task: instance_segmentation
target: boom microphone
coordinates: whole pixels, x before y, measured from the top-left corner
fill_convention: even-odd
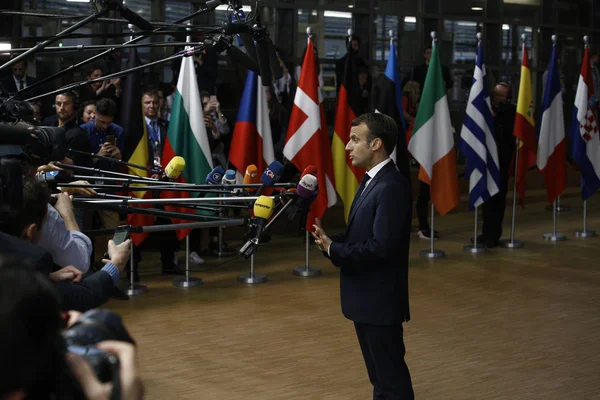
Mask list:
[[[259,183],[258,170],[256,166],[257,165],[252,164],[247,167],[245,173],[243,182],[245,185],[250,184],[255,184]],[[247,191],[249,192],[253,192],[257,189],[252,188],[248,188]]]
[[[274,209],[274,201],[272,198],[265,196],[260,196],[255,202],[253,210],[255,216],[256,230],[254,237],[246,242],[239,251],[239,254],[243,255],[247,258],[254,254],[259,243],[265,226],[268,220],[272,216]]]
[[[73,182],[75,179],[71,176],[61,171],[52,171],[41,174],[35,176],[37,181],[46,183],[49,188],[54,189],[60,184]]]
[[[259,188],[257,192],[257,196],[259,196],[263,193],[266,188],[273,187],[279,180],[284,170],[284,166],[279,161],[275,160],[275,161],[271,162],[267,168],[262,174],[261,179],[262,184]]]
[[[174,181],[178,179],[184,169],[186,164],[184,158],[180,156],[174,156],[169,162],[165,168],[161,180],[166,181]]]
[[[210,184],[217,185],[221,184],[221,181],[225,172],[222,167],[218,166],[217,165],[207,176],[205,182],[206,184]]]

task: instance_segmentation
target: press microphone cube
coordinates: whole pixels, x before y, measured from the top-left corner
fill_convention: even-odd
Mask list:
[[[274,209],[274,201],[271,197],[265,196],[259,196],[259,198],[255,201],[254,205],[253,210],[255,217],[264,220],[268,220],[272,216]]]
[[[298,196],[304,199],[308,199],[314,196],[317,191],[317,179],[314,175],[308,174],[302,177],[297,187]]]
[[[277,182],[279,181],[284,170],[284,166],[278,161],[272,161],[267,168],[263,173],[261,177],[261,182],[265,185],[269,186],[273,186]]]
[[[180,176],[184,169],[186,164],[184,158],[180,156],[174,156],[170,161],[165,168],[164,173],[165,177],[171,180],[176,180]]]
[[[236,173],[234,170],[228,169],[225,174],[223,178],[221,183],[225,185],[230,184],[228,185],[232,185],[236,184]]]
[[[222,167],[218,166],[217,165],[207,176],[205,182],[207,184],[221,184],[222,179],[225,172]]]

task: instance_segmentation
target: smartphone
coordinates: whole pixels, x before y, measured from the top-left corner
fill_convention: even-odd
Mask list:
[[[215,95],[211,95],[210,98],[210,102],[216,102],[217,100],[217,96]]]
[[[129,239],[130,233],[130,226],[119,226],[115,231],[112,239],[115,244],[118,245]]]
[[[115,135],[107,135],[105,141],[111,143],[109,144],[115,145],[116,141]]]

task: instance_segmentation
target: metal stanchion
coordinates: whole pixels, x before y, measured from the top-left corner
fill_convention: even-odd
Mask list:
[[[218,230],[218,245],[217,256],[220,257],[228,257],[232,256],[236,253],[230,249],[226,248],[225,249],[223,237],[224,227],[219,225]],[[219,216],[223,218],[223,209],[219,209]],[[219,197],[222,197],[222,194],[219,194]]]
[[[243,283],[252,284],[256,284],[263,283],[267,281],[266,275],[262,274],[254,274],[254,260],[255,256],[253,253],[250,258],[250,275],[239,275],[237,278],[238,282]]]
[[[432,202],[431,208],[431,212],[430,235],[430,249],[421,250],[420,253],[421,257],[425,258],[434,259],[443,257],[446,255],[444,251],[436,249],[434,249],[434,220],[435,208]]]
[[[571,209],[569,205],[561,204],[561,196],[558,196],[556,208],[556,211],[560,213],[560,212],[564,212],[572,210]],[[552,206],[547,206],[547,210],[553,210],[554,207]]]
[[[146,293],[148,290],[147,286],[135,284],[134,279],[134,246],[133,241],[131,241],[130,254],[130,285],[126,291],[127,295],[131,296],[140,295]]]
[[[201,279],[189,276],[190,271],[189,268],[189,255],[190,251],[189,246],[189,234],[186,238],[186,260],[185,277],[173,279],[173,286],[181,288],[187,288],[196,287],[202,285],[203,283]]]
[[[524,242],[515,239],[516,210],[517,196],[517,187],[518,165],[520,149],[519,146],[520,139],[518,137],[516,140],[515,171],[514,177],[513,196],[512,212],[511,227],[511,235],[510,240],[505,240],[507,239],[500,240],[500,246],[504,248],[516,249],[524,246]]]
[[[463,247],[463,252],[470,252],[471,254],[475,254],[484,253],[488,251],[487,245],[478,245],[478,240],[477,242],[478,236],[478,206],[476,206],[474,212],[475,215],[474,220],[474,230],[473,245],[468,245]]]
[[[596,236],[596,231],[587,229],[587,200],[583,200],[583,230],[581,231],[577,231],[575,232],[575,236],[579,238],[588,238]]]
[[[545,240],[555,242],[567,240],[565,235],[561,233],[557,233],[557,200],[555,200],[553,204],[553,232],[544,234],[543,236]]]
[[[305,266],[301,267],[295,267],[292,273],[295,275],[306,277],[318,276],[321,275],[321,270],[318,268],[313,268],[309,266],[309,247],[310,243],[309,236],[309,232],[310,231],[306,230],[305,239],[306,243],[305,258]]]

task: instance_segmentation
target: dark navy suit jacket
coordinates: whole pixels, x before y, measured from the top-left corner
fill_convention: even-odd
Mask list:
[[[388,162],[372,179],[362,194],[357,193],[349,216],[348,225],[345,233],[331,236],[332,242],[329,251],[329,257],[334,265],[341,268],[340,284],[342,312],[349,319],[359,323],[386,326],[397,325],[410,319],[408,292],[408,263],[412,213],[412,202],[409,182],[398,170],[393,162]]]

